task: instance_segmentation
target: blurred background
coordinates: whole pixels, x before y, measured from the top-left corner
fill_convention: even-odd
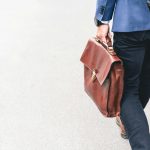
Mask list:
[[[120,138],[120,131],[115,122],[115,118],[108,119],[101,115],[98,109],[84,91],[83,82],[83,65],[80,61],[80,57],[84,49],[88,39],[96,34],[96,28],[94,22],[94,17],[96,1],[88,0],[76,0],[72,1],[66,0],[61,1],[55,0],[6,0],[0,2],[0,150],[111,150],[131,150],[128,141]],[[148,118],[150,119],[148,104],[146,111]]]

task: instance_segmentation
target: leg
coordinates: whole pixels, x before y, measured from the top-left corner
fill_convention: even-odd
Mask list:
[[[150,81],[150,65],[147,64],[150,64],[150,39],[149,42],[145,42],[145,56],[143,65],[142,70],[140,77],[140,85],[139,90],[140,98],[142,105],[143,108],[145,108],[149,100],[150,96],[150,82],[147,81]]]
[[[150,150],[150,141],[149,128],[146,116],[145,115],[139,96],[139,84],[140,74],[142,69],[142,65],[144,60],[145,49],[142,43],[138,37],[141,37],[142,32],[136,33],[114,33],[114,49],[119,57],[123,60],[124,68],[125,68],[124,85],[124,89],[123,96],[121,102],[121,110],[120,117],[124,125],[126,131],[128,135],[129,141],[132,148],[132,150]]]

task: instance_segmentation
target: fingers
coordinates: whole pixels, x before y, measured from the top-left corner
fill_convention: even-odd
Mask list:
[[[110,43],[111,43],[112,39],[111,41],[111,36],[109,35],[96,35],[97,38],[102,42],[107,43],[105,44]]]
[[[105,43],[108,43],[111,39],[109,33],[109,25],[100,25],[97,29],[96,37],[101,41]]]
[[[106,38],[106,42],[109,43],[111,42],[111,38],[112,38],[111,34],[109,33]]]
[[[107,37],[104,35],[96,35],[97,38],[101,41],[105,43],[107,43]]]

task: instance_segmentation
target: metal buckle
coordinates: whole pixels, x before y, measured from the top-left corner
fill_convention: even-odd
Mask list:
[[[92,71],[92,81],[94,82],[96,78],[96,70],[94,68]]]

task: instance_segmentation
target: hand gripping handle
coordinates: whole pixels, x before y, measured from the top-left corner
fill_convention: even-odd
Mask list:
[[[116,54],[112,46],[112,41],[108,43],[106,43],[102,41],[96,37],[95,36],[95,40],[99,43],[112,55],[116,55]]]

